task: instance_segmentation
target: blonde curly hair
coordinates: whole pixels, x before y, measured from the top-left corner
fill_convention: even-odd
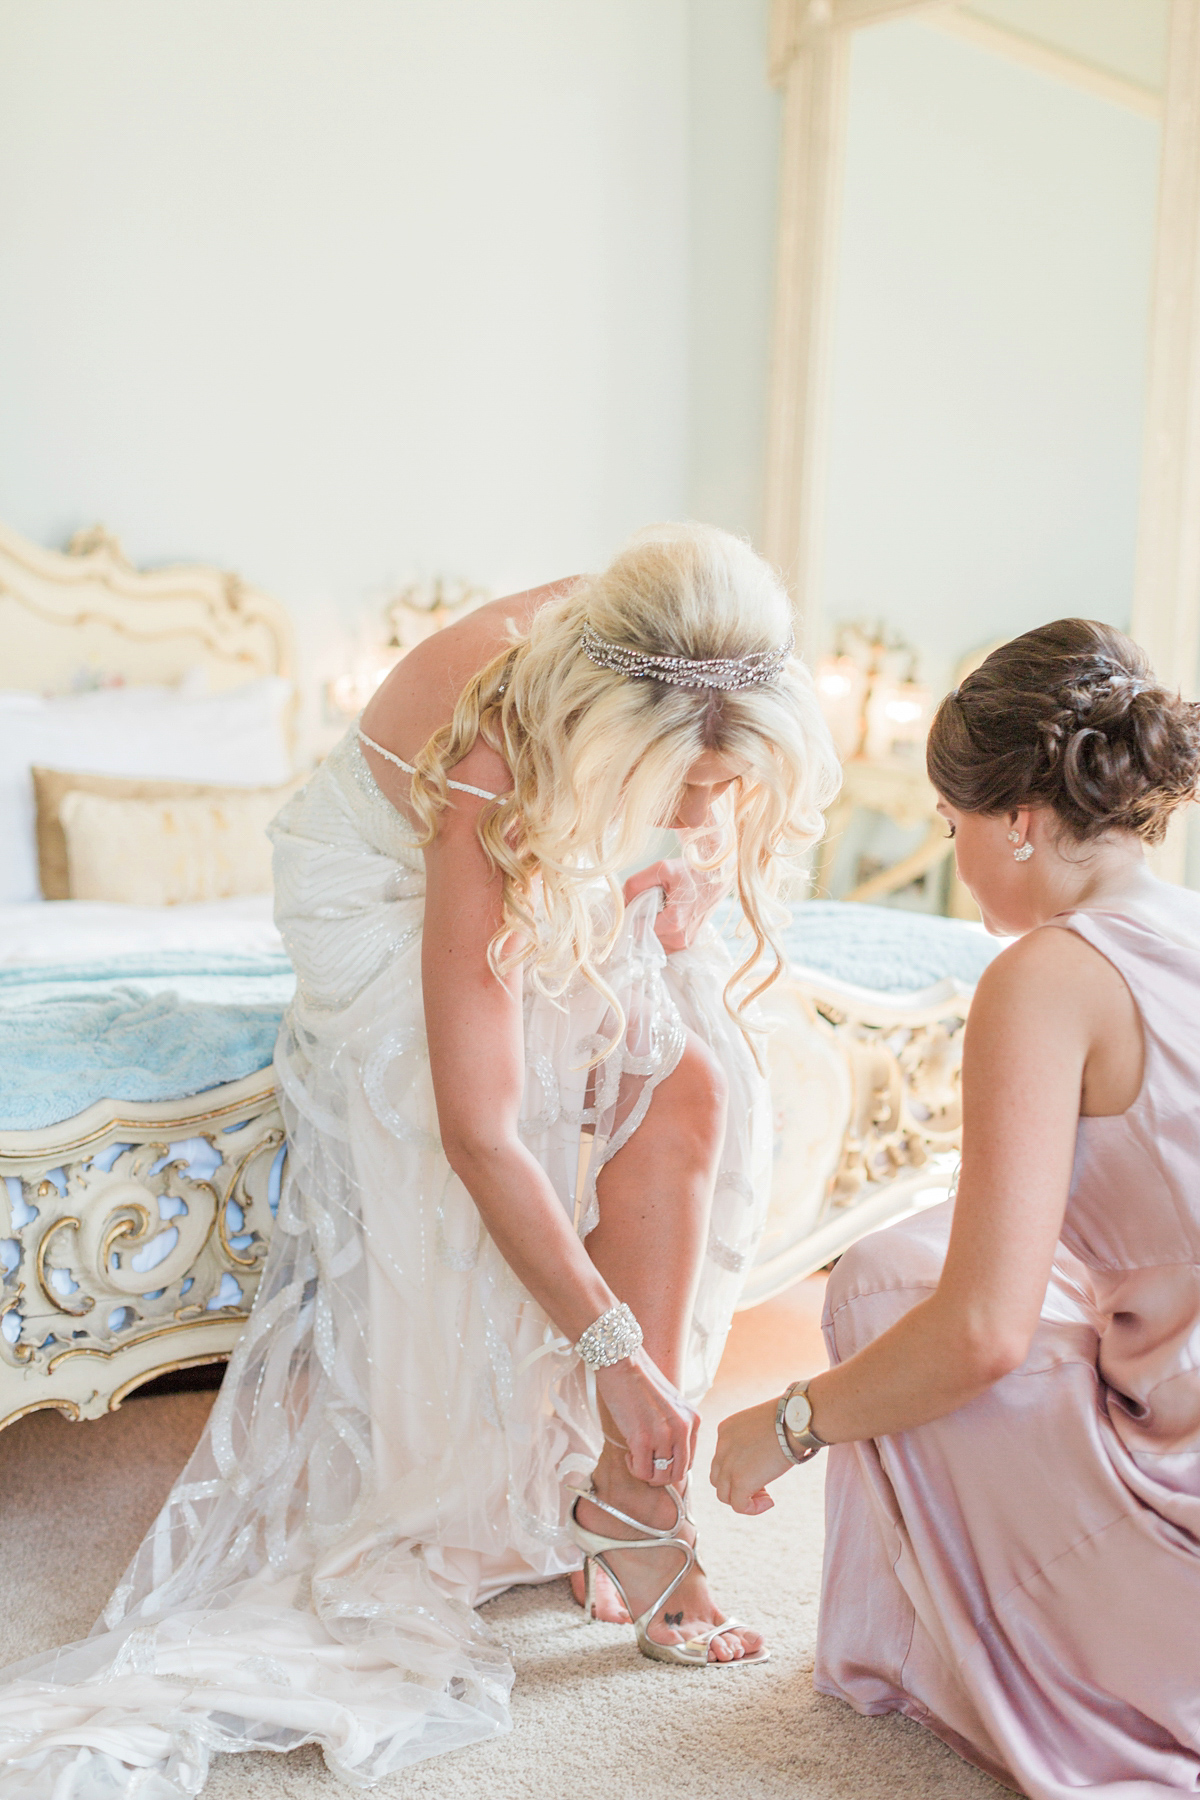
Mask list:
[[[790,600],[774,571],[744,542],[714,527],[672,523],[637,534],[603,573],[582,579],[540,607],[527,630],[482,668],[463,689],[451,719],[417,754],[410,798],[428,844],[450,799],[447,776],[480,736],[502,756],[512,774],[512,791],[480,814],[478,838],[502,879],[503,922],[488,951],[498,976],[522,964],[541,991],[555,996],[582,975],[619,1010],[600,972],[621,928],[624,910],[619,874],[643,857],[654,829],[671,820],[689,768],[708,750],[742,763],[747,770],[719,802],[715,831],[699,836],[684,850],[699,869],[715,869],[736,852],[736,887],[753,945],[726,987],[726,1003],[740,1024],[744,1008],[779,975],[785,959],[775,933],[788,915],[776,898],[779,882],[823,831],[822,813],[837,792],[841,770],[806,667],[792,657],[777,680],[738,691],[684,688],[616,673],[589,660],[579,645],[585,623],[603,640],[639,651],[696,659],[739,658],[787,643],[792,626]],[[774,965],[751,987],[746,979],[769,950]]]

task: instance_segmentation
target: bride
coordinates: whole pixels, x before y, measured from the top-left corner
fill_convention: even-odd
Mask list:
[[[203,1788],[211,1753],[321,1744],[331,1770],[361,1787],[421,1759],[507,1729],[512,1667],[473,1609],[511,1585],[587,1568],[588,1598],[606,1618],[632,1618],[642,1654],[677,1663],[731,1666],[765,1658],[760,1635],[721,1613],[700,1570],[684,1497],[696,1441],[695,1401],[709,1385],[765,1213],[772,1144],[765,1087],[741,1012],[772,948],[778,874],[817,837],[838,769],[806,672],[793,658],[788,599],[774,575],[744,544],[712,528],[670,525],[640,535],[604,573],[489,604],[410,653],[275,826],[277,918],[298,977],[275,1057],[290,1154],[273,1240],[254,1308],[199,1446],[89,1639],[14,1667],[0,1693],[0,1795],[6,1800],[173,1800]],[[751,951],[737,972],[706,917],[735,878]],[[682,836],[686,855],[619,882],[664,824]]]

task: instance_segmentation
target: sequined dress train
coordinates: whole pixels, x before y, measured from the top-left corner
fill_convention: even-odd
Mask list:
[[[290,1149],[276,1228],[255,1306],[199,1445],[89,1638],[10,1668],[0,1689],[0,1800],[174,1800],[202,1789],[212,1754],[320,1743],[331,1771],[362,1788],[417,1761],[506,1730],[512,1666],[473,1608],[515,1583],[548,1580],[579,1561],[566,1528],[567,1483],[593,1464],[599,1440],[578,1361],[501,1259],[440,1147],[420,994],[424,863],[411,829],[377,788],[352,731],[275,822],[276,913],[299,980],[275,1056]],[[586,1060],[613,1032],[605,1003],[582,981],[558,1005],[529,990],[525,1002],[526,1085],[519,1129],[582,1235],[597,1221],[596,1172],[642,1124],[656,1084],[673,1069],[691,1029],[720,1057],[730,1084],[729,1124],[692,1324],[685,1388],[697,1398],[709,1385],[766,1211],[772,1142],[765,1085],[721,1001],[729,963],[715,936],[666,959],[653,932],[655,896],[633,903],[605,973],[629,1020],[585,1113]],[[596,1134],[584,1187],[576,1193],[581,1125]]]

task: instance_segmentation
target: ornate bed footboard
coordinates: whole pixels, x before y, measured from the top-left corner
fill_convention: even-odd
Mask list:
[[[903,998],[880,994],[801,969],[771,992],[765,1007],[771,1019],[770,1072],[775,1114],[775,1174],[768,1221],[756,1260],[746,1279],[739,1309],[754,1306],[834,1259],[860,1237],[947,1198],[961,1143],[961,1070],[963,1031],[973,989],[951,977]]]
[[[186,1100],[142,1105],[101,1102],[66,1123],[43,1131],[0,1133],[0,1270],[0,1426],[39,1408],[56,1407],[72,1419],[97,1418],[154,1375],[228,1357],[250,1310],[269,1239],[286,1147],[270,1068]]]

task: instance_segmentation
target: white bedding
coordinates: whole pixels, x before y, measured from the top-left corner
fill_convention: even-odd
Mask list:
[[[286,721],[292,682],[271,675],[213,695],[196,692],[197,682],[188,678],[178,687],[132,686],[47,698],[31,693],[0,689],[0,839],[6,850],[0,865],[0,903],[19,904],[39,896],[31,766],[131,777],[270,787],[284,784],[293,772]]]
[[[0,967],[38,963],[74,963],[138,952],[193,950],[231,954],[281,953],[282,945],[272,919],[272,896],[263,895],[165,907],[150,907],[86,901],[39,902],[0,904]]]

